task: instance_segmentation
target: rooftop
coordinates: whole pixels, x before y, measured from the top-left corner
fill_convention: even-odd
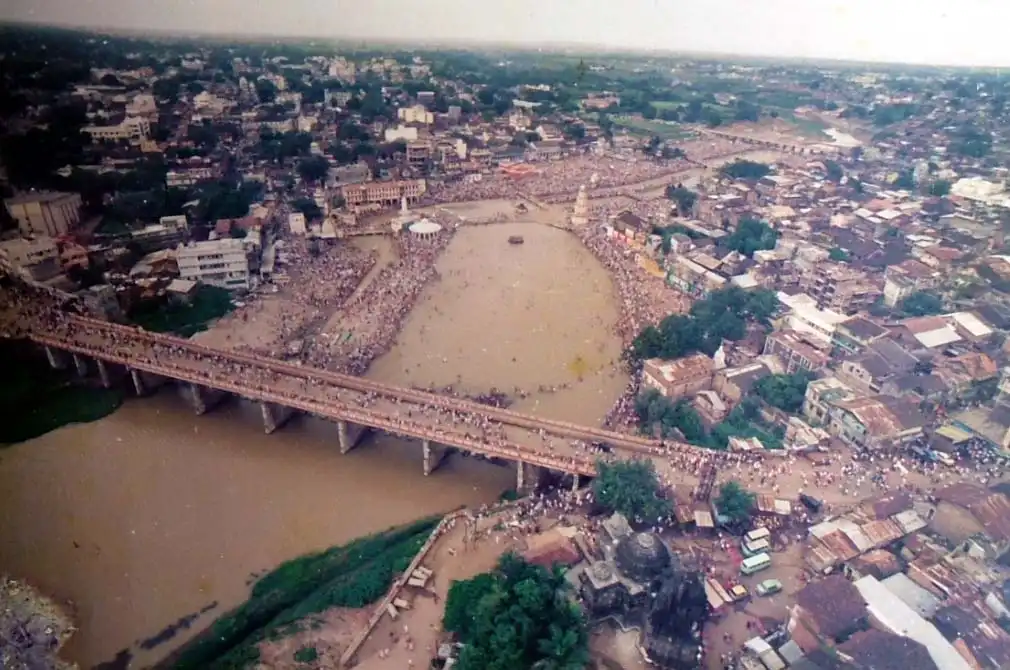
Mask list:
[[[796,601],[814,621],[823,635],[834,638],[849,630],[866,615],[864,602],[854,584],[843,576],[835,574],[820,580],[809,583],[796,593]]]

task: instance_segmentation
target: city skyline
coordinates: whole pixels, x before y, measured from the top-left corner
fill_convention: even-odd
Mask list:
[[[885,4],[861,0],[812,4],[799,0],[767,0],[759,4],[742,0],[716,0],[700,5],[640,0],[604,4],[593,0],[569,0],[563,4],[516,0],[492,13],[481,5],[454,0],[373,0],[363,6],[343,0],[292,0],[260,6],[254,14],[240,0],[205,0],[200,3],[166,0],[141,4],[126,0],[92,0],[83,3],[70,0],[19,0],[0,8],[0,20],[37,23],[97,29],[259,37],[488,43],[531,47],[562,44],[585,47],[788,58],[981,67],[1010,66],[1010,51],[1002,48],[998,29],[1010,20],[1010,7],[988,0],[963,0],[955,13],[937,0],[891,0]]]

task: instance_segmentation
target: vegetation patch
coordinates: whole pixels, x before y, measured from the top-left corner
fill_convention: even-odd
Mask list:
[[[381,598],[387,591],[394,578],[406,568],[438,522],[437,518],[428,518],[406,526],[356,540],[350,543],[288,561],[258,580],[246,602],[216,620],[205,632],[160,664],[159,668],[181,670],[227,670],[243,668],[259,660],[258,643],[300,630],[303,620],[333,607],[363,607]]]
[[[89,387],[75,379],[73,371],[53,370],[35,347],[27,341],[5,341],[0,341],[0,356],[4,360],[5,382],[0,388],[0,401],[6,409],[6,420],[0,423],[0,445],[8,445],[32,439],[65,425],[94,421],[110,414],[119,407],[123,399],[121,390]]]
[[[153,332],[169,333],[183,337],[189,337],[199,332],[206,330],[211,322],[231,312],[235,308],[230,292],[220,287],[201,285],[196,290],[189,304],[177,303],[168,301],[161,304],[136,310],[131,316],[133,323]]]

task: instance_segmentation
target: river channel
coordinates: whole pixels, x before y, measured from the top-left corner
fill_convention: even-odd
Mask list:
[[[493,500],[514,482],[514,470],[455,454],[432,477],[423,477],[418,446],[389,436],[373,436],[346,456],[339,455],[335,426],[319,419],[298,417],[273,436],[263,435],[257,406],[237,400],[197,419],[177,394],[167,389],[152,397],[128,400],[120,410],[101,421],[64,428],[0,452],[0,571],[27,579],[58,600],[73,602],[79,630],[65,649],[65,657],[88,668],[129,647],[134,656],[132,667],[143,667],[160,658],[247,595],[251,576],[292,558],[432,513]],[[627,382],[616,366],[621,345],[610,329],[617,317],[613,289],[605,271],[571,234],[532,223],[462,228],[439,262],[440,278],[430,285],[405,324],[396,347],[372,366],[369,377],[405,384],[455,386],[462,392],[482,393],[494,386],[509,394],[517,387],[530,393],[513,407],[560,418],[597,424]],[[135,646],[179,619],[215,602],[219,605],[168,642],[144,652]],[[524,245],[508,245],[508,236],[523,235]]]

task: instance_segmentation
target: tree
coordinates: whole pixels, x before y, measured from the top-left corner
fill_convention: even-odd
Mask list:
[[[723,484],[716,500],[716,506],[720,514],[725,516],[735,523],[745,522],[749,519],[756,502],[756,496],[747,490],[738,482],[734,480]]]
[[[690,215],[697,200],[698,194],[685,187],[680,183],[675,186],[671,185],[666,188],[666,197],[676,203],[679,214],[683,216]]]
[[[302,159],[298,164],[297,170],[304,181],[311,182],[318,182],[324,180],[328,173],[329,169],[329,163],[323,156],[313,156],[311,157]]]
[[[748,257],[752,257],[755,251],[774,249],[778,238],[778,233],[766,223],[752,218],[744,218],[739,223],[736,229],[730,236],[726,238],[724,243],[727,248],[735,250]]]
[[[312,200],[308,198],[299,198],[290,203],[294,209],[303,213],[307,221],[310,221],[322,218],[322,212],[318,205]]]
[[[848,251],[838,247],[832,247],[829,252],[829,259],[836,262],[850,262],[850,255]]]
[[[839,163],[830,159],[824,160],[827,180],[837,183],[844,177],[844,171]]]
[[[740,159],[721,168],[721,173],[733,179],[740,179],[757,180],[766,176],[772,172],[771,167],[763,163]]]
[[[464,581],[453,582],[446,599],[443,627],[456,635],[463,646],[457,667],[461,670],[513,670],[517,668],[541,668],[555,670],[582,670],[589,661],[587,625],[579,608],[567,597],[570,587],[560,568],[548,569],[528,563],[514,554],[508,553],[501,557],[495,570]]]
[[[273,103],[276,97],[277,90],[275,85],[269,79],[260,79],[256,81],[255,88],[260,103],[267,104]]]
[[[757,380],[753,387],[753,392],[770,405],[787,412],[796,413],[802,408],[807,386],[812,377],[810,373],[804,370],[791,374],[773,374]]]
[[[669,513],[670,502],[660,496],[660,484],[652,460],[626,460],[609,463],[600,460],[597,464],[598,475],[593,483],[593,490],[597,501],[609,510],[619,512],[630,520],[640,522],[651,522]]]
[[[924,291],[916,291],[899,302],[898,306],[901,311],[910,316],[925,316],[938,314],[943,311],[943,301],[937,295]]]
[[[939,179],[932,182],[929,187],[929,195],[937,197],[943,197],[949,195],[951,188],[951,183],[947,180]]]

